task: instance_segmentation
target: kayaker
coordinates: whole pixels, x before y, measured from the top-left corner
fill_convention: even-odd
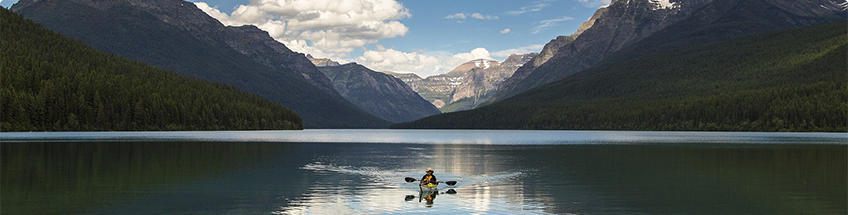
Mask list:
[[[436,185],[434,184],[438,184],[438,182],[435,176],[436,175],[433,175],[434,172],[432,168],[428,167],[426,171],[426,174],[422,177],[421,181],[420,179],[422,185],[431,184]]]

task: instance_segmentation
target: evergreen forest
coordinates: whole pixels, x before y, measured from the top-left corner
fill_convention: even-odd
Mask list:
[[[395,124],[394,128],[527,129],[624,130],[692,130],[717,131],[848,131],[848,51],[848,22],[837,23],[763,34],[714,43],[667,50],[636,56],[620,61],[604,61],[595,66],[565,79],[535,88],[500,102],[473,110],[433,116],[409,123]]]
[[[298,115],[289,109],[259,96],[250,94],[225,85],[187,77],[103,52],[49,30],[2,7],[0,14],[2,21],[2,48],[0,58],[0,68],[2,72],[2,88],[0,92],[0,131],[100,131],[123,130],[232,130],[255,129],[303,129],[302,120]]]

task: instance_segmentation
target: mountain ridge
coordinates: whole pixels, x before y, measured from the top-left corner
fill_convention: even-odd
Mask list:
[[[512,54],[502,62],[488,59],[477,59],[466,62],[457,66],[448,73],[430,76],[423,78],[414,74],[406,74],[387,72],[384,73],[390,74],[402,80],[425,99],[444,112],[449,112],[474,108],[491,95],[504,80],[513,74],[515,70],[537,55],[536,53],[529,53],[525,54]]]
[[[319,67],[319,70],[327,75],[333,83],[336,90],[349,101],[372,114],[392,122],[406,122],[441,113],[436,107],[422,98],[405,83],[401,80],[391,75],[374,71],[364,66],[354,63],[349,63],[344,65],[334,66],[325,66]]]
[[[0,8],[0,16],[3,48],[0,52],[2,69],[2,88],[0,92],[0,130],[5,131],[105,131],[128,130],[185,130],[302,129],[301,118],[291,110],[258,96],[227,86],[184,76],[103,52],[38,25],[4,8]]]
[[[731,38],[773,31],[827,23],[844,20],[844,8],[834,0],[789,1],[785,0],[731,0],[723,1],[701,0],[683,0],[660,3],[656,1],[630,1],[618,0],[611,3],[590,28],[580,35],[586,35],[562,46],[551,59],[532,69],[520,69],[504,85],[488,103],[500,100],[540,85],[562,79],[592,66],[611,56],[615,59],[626,59],[630,56],[637,56],[651,51],[719,41]],[[654,38],[650,45],[638,45],[649,43],[642,41],[647,38]],[[660,32],[662,36],[652,36]],[[666,26],[673,29],[665,30]]]
[[[293,52],[256,27],[227,27],[198,9],[193,3],[177,0],[131,0],[97,1],[69,0],[64,1],[42,0],[38,1],[22,0],[13,6],[13,10],[53,30],[102,50],[170,70],[181,74],[235,86],[243,90],[263,96],[293,109],[302,117],[306,128],[376,128],[388,126],[388,122],[367,113],[346,100],[334,89],[328,78],[315,67],[304,55]]]
[[[494,104],[467,111],[438,115],[407,123],[393,125],[393,128],[405,128],[524,129],[663,130],[760,131],[818,131],[845,132],[848,128],[844,120],[848,115],[848,102],[841,98],[848,96],[845,70],[848,45],[848,21],[830,24],[772,32],[669,50],[664,50],[614,63],[602,63],[587,70],[559,81],[550,83]]]
[[[664,7],[660,8],[659,4],[645,0],[616,0],[611,2],[609,6],[599,9],[588,22],[595,22],[579,34],[575,34],[553,41],[557,45],[550,47],[555,49],[541,64],[537,63],[525,69],[521,69],[503,85],[493,97],[492,102],[504,99],[534,87],[561,79],[589,67],[604,57],[646,37],[664,27],[674,23],[712,0],[699,0],[677,1],[674,7],[668,8]],[[549,63],[557,65],[547,69],[539,69]]]

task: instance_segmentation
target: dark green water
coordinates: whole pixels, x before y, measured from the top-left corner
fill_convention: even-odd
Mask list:
[[[41,142],[33,140],[17,143],[3,142],[0,146],[2,158],[0,177],[0,214],[300,214],[467,213],[484,212],[498,214],[531,213],[576,214],[848,214],[848,145],[836,143],[805,142],[805,138],[777,138],[773,144],[741,138],[738,143],[715,143],[706,138],[704,143],[672,143],[660,137],[657,144],[641,139],[631,144],[576,144],[572,143],[519,145],[497,144],[493,145],[471,144],[362,143],[291,143],[270,141],[256,142],[181,141],[93,140],[78,137],[72,141]],[[452,188],[457,193],[436,195],[431,204],[419,200],[417,184],[404,182],[404,177],[420,178],[427,167],[433,167],[439,180],[458,180],[456,187],[440,186],[440,193]],[[406,195],[416,196],[407,202]],[[333,135],[321,134],[321,139]]]

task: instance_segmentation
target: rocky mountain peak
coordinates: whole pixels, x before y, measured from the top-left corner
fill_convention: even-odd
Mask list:
[[[367,113],[346,100],[336,91],[328,78],[302,54],[294,52],[255,26],[225,26],[190,2],[181,0],[21,0],[12,7],[14,11],[53,30],[102,50],[189,76],[226,84],[270,99],[293,109],[303,118],[305,127],[379,127],[389,123]],[[341,121],[342,118],[362,120]]]
[[[500,84],[515,72],[514,71],[538,55],[537,53],[529,53],[525,54],[512,54],[507,59],[502,62],[489,59],[478,59],[466,62],[458,66],[450,73],[431,76],[423,79],[415,74],[404,74],[389,72],[382,72],[399,78],[425,99],[444,112],[449,112],[474,108],[493,94]]]
[[[384,72],[376,72],[364,66],[354,63],[349,63],[344,65],[334,66],[325,66],[319,67],[319,70],[328,76],[332,81],[335,89],[344,97],[362,109],[374,115],[393,122],[404,122],[413,120],[440,113],[438,109],[430,103],[424,99],[402,80]]]
[[[539,54],[537,53],[529,53],[525,54],[511,54],[502,64],[501,62],[501,66],[506,67],[520,67],[524,64],[528,62],[533,58]]]
[[[318,67],[335,66],[340,66],[341,64],[328,58],[315,58],[312,56],[308,54],[306,54],[306,58],[310,60],[314,65]]]
[[[649,0],[649,3],[651,3],[655,6],[654,7],[653,9],[657,10],[664,9],[671,9],[678,8],[680,5],[677,4],[677,2],[670,2],[670,0]]]
[[[613,0],[608,7],[599,9],[593,17],[594,21],[581,33],[565,37],[559,37],[546,45],[539,56],[518,70],[504,84],[490,102],[504,99],[535,87],[565,78],[592,66],[613,55],[624,56],[637,56],[658,47],[677,47],[716,41],[757,33],[827,23],[840,20],[845,21],[844,12],[847,5],[844,0],[709,0]],[[620,50],[628,50],[628,54],[620,54]],[[632,47],[642,43],[637,50]],[[655,37],[648,41],[643,41],[650,37]]]
[[[494,60],[488,59],[475,59],[462,64],[458,66],[448,73],[448,76],[460,76],[469,71],[476,68],[481,68],[486,69],[492,67],[496,67],[500,66],[500,62]]]

